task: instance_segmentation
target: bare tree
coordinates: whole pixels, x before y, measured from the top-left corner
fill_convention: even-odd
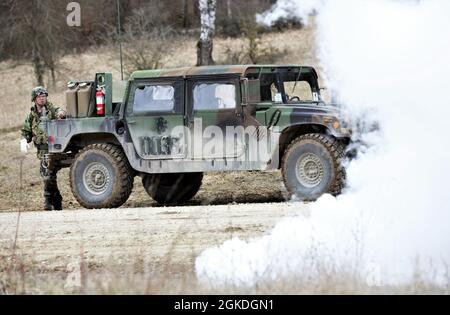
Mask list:
[[[58,60],[65,43],[69,41],[69,37],[61,31],[61,27],[65,24],[64,11],[54,6],[52,2],[48,0],[33,0],[29,1],[13,0],[7,0],[9,9],[8,20],[5,32],[5,41],[10,57],[17,61],[30,63],[33,67],[37,84],[44,85],[44,80],[45,72],[49,69],[54,86]]]
[[[199,6],[201,25],[201,29],[200,38],[197,45],[197,65],[211,65],[215,63],[212,56],[213,46],[213,39],[215,31],[216,5],[216,0],[199,0]]]
[[[183,0],[183,24],[182,22],[184,30],[185,29],[189,26],[188,19],[189,5],[188,0]]]
[[[172,48],[170,43],[174,42],[175,35],[171,28],[167,27],[160,27],[158,28],[153,26],[154,21],[149,18],[149,14],[147,10],[141,8],[133,11],[132,15],[126,20],[123,31],[122,38],[124,45],[124,62],[125,70],[129,73],[136,70],[144,70],[157,69],[163,67],[166,59],[172,52]],[[113,36],[108,37],[113,38]]]
[[[226,7],[227,5],[227,16],[228,20],[231,20],[232,19],[232,15],[231,0],[227,0]]]

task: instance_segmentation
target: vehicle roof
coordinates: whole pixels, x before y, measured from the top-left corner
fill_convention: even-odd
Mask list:
[[[217,65],[215,66],[183,67],[181,68],[149,70],[141,70],[133,72],[130,77],[130,80],[147,78],[180,77],[202,76],[228,74],[234,74],[244,76],[249,72],[262,73],[268,73],[275,71],[275,69],[296,68],[302,68],[302,72],[312,72],[317,76],[316,72],[313,67],[297,65]]]

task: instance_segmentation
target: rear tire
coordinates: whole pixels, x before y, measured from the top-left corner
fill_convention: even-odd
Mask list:
[[[70,180],[72,192],[79,203],[84,207],[89,209],[98,208],[117,208],[124,204],[130,196],[133,187],[134,173],[124,153],[119,147],[108,144],[93,144],[87,146],[78,153],[70,169]]]
[[[283,157],[282,164],[282,172],[285,185],[290,194],[295,197],[305,201],[313,201],[320,197],[322,194],[329,193],[333,195],[338,195],[344,186],[345,182],[345,170],[342,164],[343,159],[345,155],[345,148],[339,141],[330,136],[322,134],[307,134],[297,138],[288,146]]]
[[[175,173],[173,174],[145,174],[142,180],[143,185],[148,194],[156,201],[161,204],[173,204],[186,202],[192,199],[200,189],[203,177],[203,173]]]

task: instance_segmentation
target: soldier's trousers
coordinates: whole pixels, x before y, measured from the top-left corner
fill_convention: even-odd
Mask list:
[[[40,169],[40,173],[44,183],[44,197],[48,200],[52,200],[52,202],[56,200],[60,202],[63,199],[59,191],[57,183],[57,173],[60,169],[59,165],[50,161],[48,161],[44,158],[41,158]]]

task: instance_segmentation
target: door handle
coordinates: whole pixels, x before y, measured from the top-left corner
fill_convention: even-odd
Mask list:
[[[190,128],[192,127],[194,123],[194,119],[186,117],[185,116],[186,125],[189,129]]]
[[[135,121],[127,121],[128,124],[134,124],[137,122]]]

